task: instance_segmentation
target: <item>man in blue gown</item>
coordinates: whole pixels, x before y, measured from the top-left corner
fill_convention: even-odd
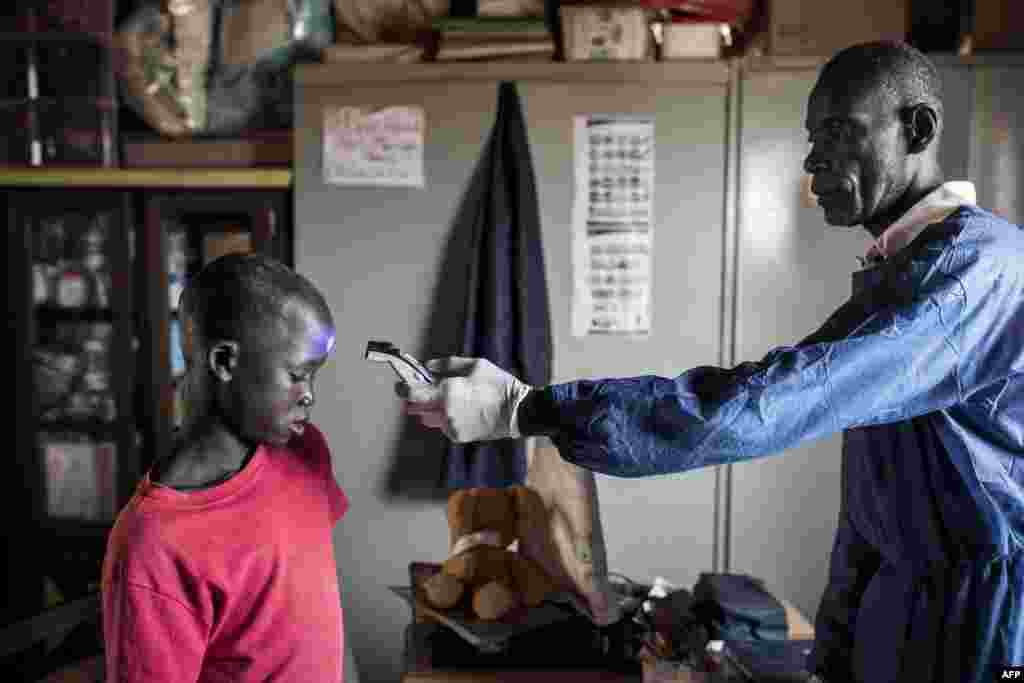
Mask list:
[[[856,44],[836,55],[823,69],[808,101],[806,124],[812,146],[804,163],[829,225],[865,227],[876,239],[853,278],[853,294],[817,331],[795,345],[773,349],[763,359],[731,368],[697,367],[672,378],[649,376],[529,387],[484,359],[447,358],[431,363],[443,380],[433,387],[398,387],[410,412],[457,442],[545,434],[554,439],[564,459],[597,472],[629,477],[675,472],[769,455],[836,432],[843,431],[842,499],[828,582],[816,620],[816,642],[808,666],[820,679],[836,683],[944,682],[988,683],[1003,666],[1024,665],[1024,230],[976,206],[972,183],[944,181],[937,159],[943,116],[938,73],[924,55],[901,43]]]

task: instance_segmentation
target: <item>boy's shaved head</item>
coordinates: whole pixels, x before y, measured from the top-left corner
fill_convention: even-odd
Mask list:
[[[333,323],[330,310],[323,296],[309,280],[276,260],[261,254],[228,254],[210,263],[189,281],[182,295],[180,306],[188,327],[187,336],[197,341],[199,347],[220,340],[232,340],[240,342],[260,342],[272,325],[286,320],[286,306],[295,302],[306,303],[324,322]]]
[[[183,350],[186,360],[186,373],[183,383],[184,404],[183,427],[190,430],[217,424],[245,444],[270,443],[283,446],[296,434],[297,424],[309,419],[309,412],[314,402],[313,379],[331,352],[336,338],[333,319],[324,297],[310,281],[276,260],[260,254],[230,254],[213,261],[188,282],[181,300]]]

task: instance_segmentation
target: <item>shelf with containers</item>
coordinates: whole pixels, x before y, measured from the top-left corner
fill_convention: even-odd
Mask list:
[[[20,189],[8,191],[9,259],[20,253],[20,263],[12,265],[11,276],[20,275],[22,286],[11,282],[10,296],[21,294],[21,301],[10,309],[17,314],[17,386],[32,388],[16,404],[19,432],[18,456],[25,459],[25,482],[39,494],[30,506],[35,519],[51,529],[61,529],[69,519],[87,524],[108,524],[116,513],[118,500],[131,493],[138,469],[132,466],[142,433],[135,421],[136,356],[140,345],[137,310],[132,284],[136,265],[133,212],[128,195],[115,191]]]
[[[6,79],[0,94],[0,122],[8,132],[0,144],[0,162],[9,165],[44,166],[55,165],[114,166],[117,162],[118,107],[110,68],[104,65],[109,61],[111,52],[88,34],[16,34],[0,33],[0,55],[13,67],[14,77]]]
[[[96,593],[105,543],[113,521],[153,462],[169,452],[176,416],[174,394],[182,365],[177,338],[177,296],[187,276],[216,256],[231,251],[259,250],[293,264],[290,169],[124,169],[67,167],[52,168],[0,167],[8,227],[9,335],[14,343],[11,369],[15,377],[14,455],[6,461],[12,514],[6,518],[8,584],[0,626],[36,623],[48,604],[67,604]]]
[[[0,646],[25,648],[4,657],[0,667],[39,673],[55,656],[39,640],[69,633],[78,624],[64,624],[61,632],[42,634],[17,628],[22,622],[52,624],[52,620],[32,621],[52,609],[85,604],[98,590],[105,539],[118,510],[132,493],[144,463],[143,446],[148,429],[138,416],[142,314],[134,286],[144,266],[137,252],[136,212],[129,193],[99,188],[60,189],[5,186],[8,257],[9,336],[13,342],[11,371],[15,380],[13,449],[5,460],[7,514],[4,521],[8,580],[2,609],[3,625],[13,627]],[[90,614],[77,609],[58,613],[86,620]]]
[[[219,256],[234,252],[262,252],[276,257],[289,265],[293,264],[291,232],[287,229],[289,205],[286,196],[279,192],[235,189],[231,191],[210,191],[183,193],[153,192],[146,199],[147,222],[158,227],[165,244],[166,285],[157,288],[166,292],[164,303],[152,302],[151,311],[155,314],[154,326],[162,331],[160,356],[169,359],[166,373],[158,378],[159,386],[154,393],[161,401],[157,443],[167,444],[173,429],[179,425],[182,417],[181,379],[184,373],[184,360],[181,347],[182,327],[178,308],[181,292],[189,276]]]
[[[46,166],[53,165],[115,166],[117,162],[118,106],[113,60],[114,1],[104,0],[86,3],[79,0],[19,0],[0,14],[0,56],[8,67],[8,76],[0,87],[0,123],[9,132],[0,143],[0,162],[10,165]]]

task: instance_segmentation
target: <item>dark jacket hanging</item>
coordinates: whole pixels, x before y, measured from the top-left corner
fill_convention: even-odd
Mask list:
[[[542,246],[538,204],[526,127],[515,83],[503,82],[499,87],[497,118],[478,168],[464,199],[471,206],[461,214],[474,225],[455,227],[471,236],[464,329],[460,356],[486,358],[531,385],[544,385],[551,381],[551,345],[550,314]],[[452,489],[480,486],[506,486],[524,482],[526,469],[524,441],[507,439],[473,444],[451,444],[448,451],[446,485]]]

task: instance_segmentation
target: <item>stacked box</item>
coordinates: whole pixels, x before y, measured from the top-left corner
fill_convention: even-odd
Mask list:
[[[829,56],[852,44],[880,40],[905,40],[910,28],[910,0],[848,0],[842,3],[822,2],[818,0],[773,0],[770,6],[769,42],[771,54],[779,56]]]
[[[562,5],[560,9],[565,59],[569,61],[643,61],[653,57],[653,40],[647,10],[640,6],[617,5]]]

